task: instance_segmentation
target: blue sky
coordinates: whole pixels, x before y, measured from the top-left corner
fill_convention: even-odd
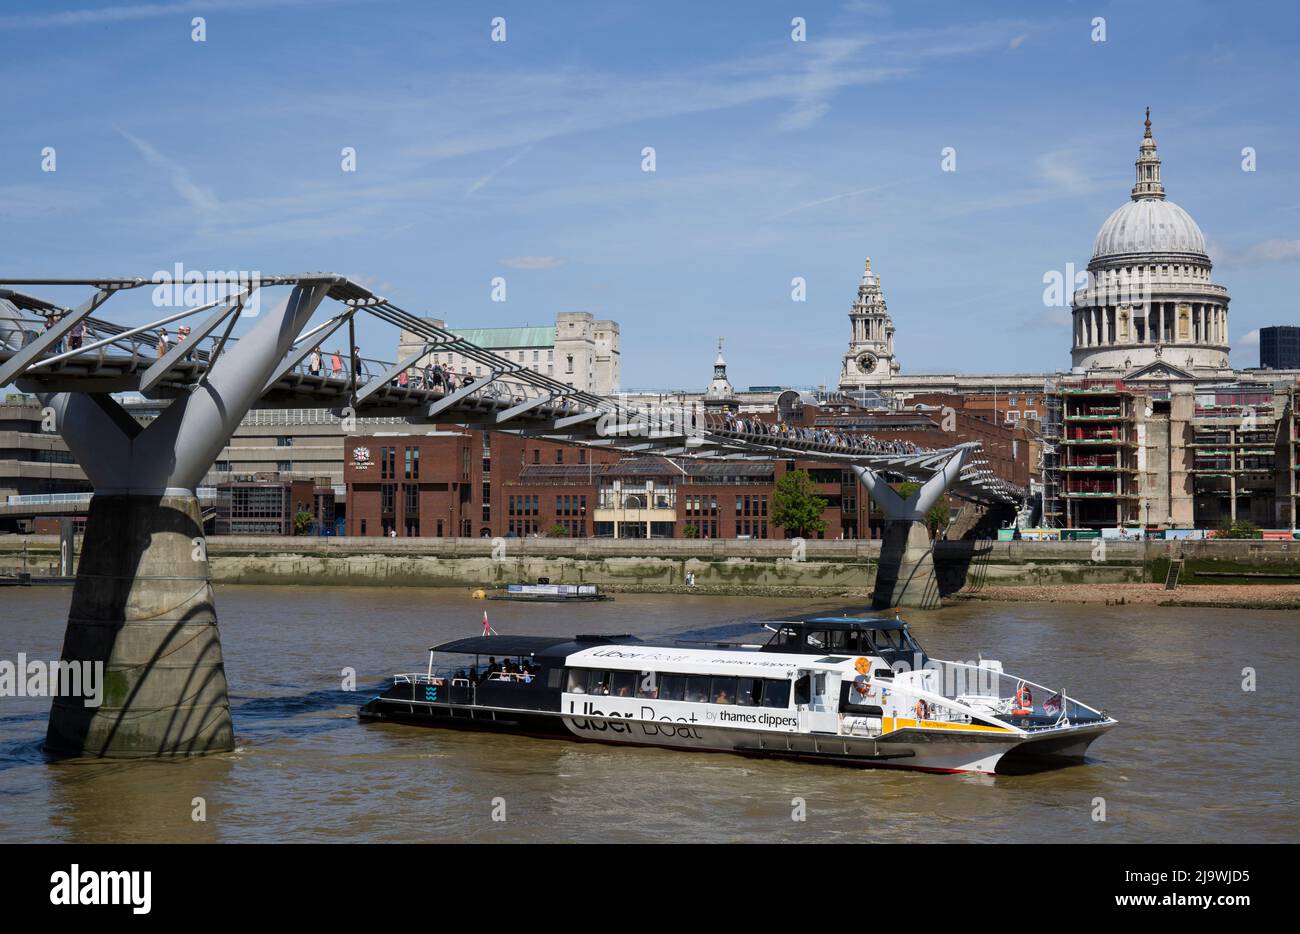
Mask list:
[[[1294,3],[1105,2],[1013,3],[756,2],[725,4],[326,2],[227,0],[114,4],[54,1],[0,6],[5,143],[0,149],[0,268],[6,276],[145,275],[175,266],[270,273],[326,269],[350,275],[408,309],[463,327],[550,323],[559,310],[586,310],[622,323],[624,387],[702,388],[722,335],[735,385],[834,383],[848,336],[848,312],[865,255],[882,276],[905,372],[1018,372],[1068,367],[1067,312],[1043,305],[1043,273],[1086,264],[1097,227],[1129,195],[1144,106],[1151,105],[1168,195],[1197,219],[1211,244],[1217,281],[1229,288],[1235,365],[1258,364],[1251,333],[1264,324],[1300,323],[1295,276],[1300,262],[1300,11]],[[367,354],[392,356],[394,339],[378,330],[360,335]],[[116,318],[141,321],[150,310],[116,298]],[[506,17],[507,42],[490,42],[491,16]],[[191,17],[206,17],[207,42],[191,42]],[[492,277],[506,277],[508,301],[491,302]],[[789,300],[793,276],[807,280],[807,302]],[[790,41],[792,17],[806,18],[807,42]],[[340,171],[341,149],[356,148],[357,172]],[[41,172],[41,150],[56,148],[57,172]],[[1240,170],[1244,146],[1256,148],[1258,171]],[[957,171],[940,171],[941,150],[956,148]],[[644,146],[656,148],[656,172],[641,171]],[[1091,41],[1095,16],[1106,18],[1106,42]]]

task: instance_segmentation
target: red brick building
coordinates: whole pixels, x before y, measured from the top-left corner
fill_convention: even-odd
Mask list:
[[[344,477],[347,490],[347,534],[353,536],[377,536],[393,534],[402,537],[473,535],[473,461],[477,454],[475,439],[465,432],[433,431],[419,434],[391,433],[347,437],[344,450]]]
[[[613,451],[465,428],[409,432],[348,437],[345,448],[349,535],[504,537],[550,534],[558,526],[570,537],[661,538],[784,538],[787,533],[770,522],[776,485],[790,470],[806,469],[819,496],[825,499],[823,539],[878,537],[856,476],[847,468],[810,461],[705,461],[648,456],[628,457]],[[939,448],[978,439],[993,470],[1000,476],[1027,487],[1029,458],[1021,427],[995,424],[960,408],[884,411],[806,405],[784,414],[792,424],[870,435],[881,442]]]

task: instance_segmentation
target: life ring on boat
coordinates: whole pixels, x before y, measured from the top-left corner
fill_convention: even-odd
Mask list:
[[[923,720],[928,718],[928,706],[924,700],[918,699],[915,704],[915,712],[917,720]]]
[[[858,657],[855,661],[854,666],[856,671],[859,675],[868,676],[870,675],[870,660],[865,657]]]
[[[1033,705],[1032,694],[1028,686],[1022,683],[1016,690],[1014,699],[1013,714],[1018,715],[1028,715],[1032,713]]]
[[[865,675],[858,675],[851,683],[849,695],[849,702],[855,704],[863,704],[871,697],[872,691],[872,686],[869,678]]]

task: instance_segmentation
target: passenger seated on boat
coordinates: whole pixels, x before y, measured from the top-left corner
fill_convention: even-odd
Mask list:
[[[480,684],[492,679],[493,675],[501,670],[500,666],[497,662],[494,656],[490,656],[488,664],[486,668],[478,680]]]
[[[737,678],[712,678],[712,685],[711,702],[717,704],[734,704],[737,692]]]
[[[689,702],[702,703],[708,702],[709,685],[710,679],[706,676],[688,676],[687,681],[687,688],[685,694],[685,700]]]

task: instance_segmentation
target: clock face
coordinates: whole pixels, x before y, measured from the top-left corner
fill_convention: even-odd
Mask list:
[[[864,373],[870,373],[874,371],[878,362],[876,357],[870,353],[863,353],[857,359],[857,364],[860,370]]]

